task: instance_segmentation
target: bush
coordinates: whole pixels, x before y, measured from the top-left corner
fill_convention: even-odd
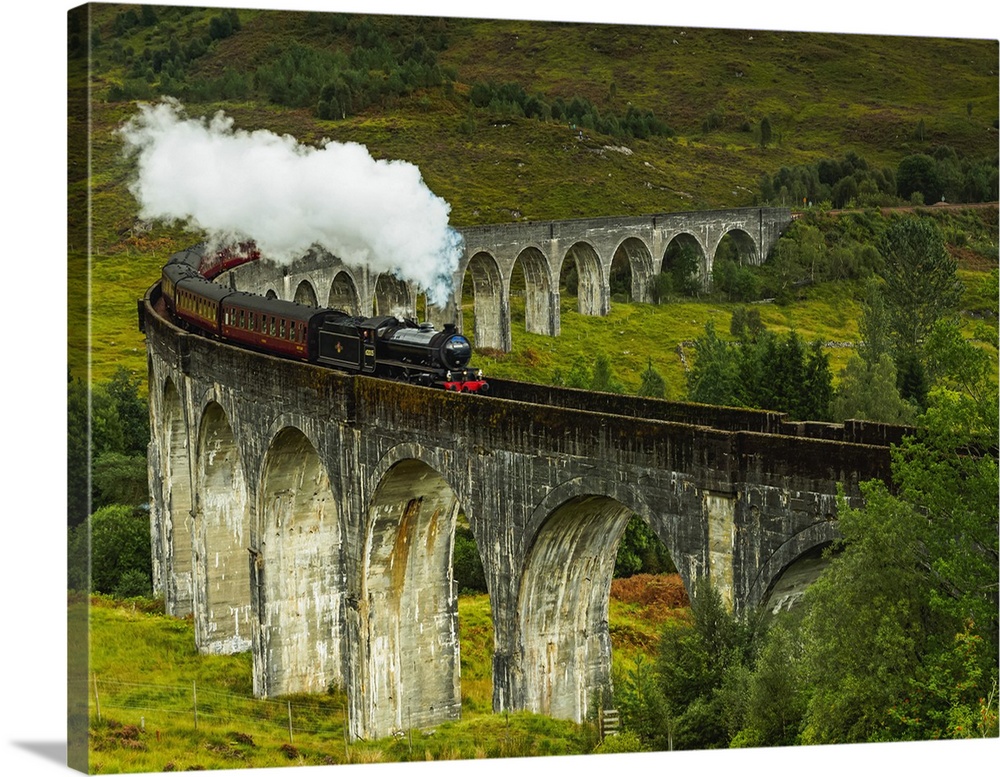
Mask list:
[[[643,744],[638,735],[630,731],[623,731],[619,734],[605,737],[599,745],[594,749],[593,753],[602,753],[606,754],[642,752],[648,749]]]
[[[713,264],[712,275],[713,289],[724,294],[731,302],[749,302],[759,298],[762,284],[754,270],[747,266],[738,264],[731,259],[721,259]]]
[[[673,293],[673,278],[671,274],[667,273],[659,273],[652,278],[650,282],[650,296],[653,302],[657,304],[667,301]]]
[[[487,593],[487,585],[480,555],[471,528],[460,526],[455,530],[453,561],[453,570],[454,578],[459,587],[460,593]]]
[[[142,597],[149,597],[152,592],[151,580],[149,575],[144,571],[137,569],[130,569],[122,574],[112,594],[119,599]]]
[[[87,549],[89,543],[90,569],[90,591],[125,596],[147,595],[151,589],[151,544],[148,514],[123,505],[111,505],[101,508],[92,514],[84,524],[70,530],[69,543],[69,587],[78,590],[85,588],[87,579]]]

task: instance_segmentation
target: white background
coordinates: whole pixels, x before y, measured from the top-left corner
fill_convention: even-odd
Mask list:
[[[23,0],[5,6],[2,43],[3,188],[0,299],[0,384],[3,390],[0,420],[3,459],[0,528],[0,689],[0,763],[6,776],[63,774],[65,768],[65,403],[66,399],[65,306],[66,141],[65,130],[65,14],[74,4],[50,0]],[[446,0],[340,0],[259,1],[242,5],[271,8],[598,22],[990,38],[999,38],[995,3],[970,0],[928,4],[845,0],[785,2],[655,2],[639,0],[557,2],[551,0],[463,3]],[[508,773],[544,774],[552,770],[721,773],[794,770],[817,774],[893,772],[907,774],[994,773],[1000,752],[997,739],[988,742],[836,747],[537,759],[360,767],[363,775],[460,775],[471,769],[493,776]],[[228,770],[231,775],[328,775],[339,767]],[[210,1],[190,4],[231,7],[241,3]]]

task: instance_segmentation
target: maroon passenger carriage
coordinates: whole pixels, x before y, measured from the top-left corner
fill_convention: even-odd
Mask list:
[[[274,355],[407,382],[462,392],[482,392],[489,388],[480,370],[468,367],[472,352],[471,343],[450,324],[438,331],[430,324],[384,316],[362,318],[329,308],[319,308],[230,289],[211,280],[223,271],[260,258],[258,250],[250,244],[207,254],[200,246],[173,254],[162,270],[161,289],[166,308],[182,326],[238,345]],[[142,304],[140,300],[140,329],[142,325]]]

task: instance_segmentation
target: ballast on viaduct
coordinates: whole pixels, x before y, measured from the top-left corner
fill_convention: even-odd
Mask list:
[[[336,372],[247,351],[184,332],[157,313],[158,285],[144,299],[152,431],[149,452],[154,579],[171,615],[193,615],[197,646],[204,653],[252,652],[254,692],[261,697],[345,688],[351,737],[373,738],[458,717],[461,689],[456,582],[452,570],[453,537],[460,511],[467,518],[483,561],[494,623],[493,709],[528,710],[580,721],[593,714],[610,687],[611,647],[606,613],[617,544],[631,516],[639,515],[665,543],[689,591],[699,578],[709,577],[730,605],[743,612],[772,599],[785,571],[837,538],[837,487],[854,500],[864,479],[889,479],[889,444],[901,430],[880,425],[791,423],[776,413],[699,406],[494,380],[489,396],[457,394]],[[239,268],[231,283],[245,289],[262,290],[263,266]],[[273,267],[272,284],[287,294],[299,288]],[[520,255],[512,250],[495,263],[504,278]],[[332,297],[338,273],[328,274]],[[558,240],[581,246],[564,232]]]

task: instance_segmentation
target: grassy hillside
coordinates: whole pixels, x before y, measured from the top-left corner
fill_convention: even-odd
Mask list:
[[[404,159],[418,165],[429,187],[449,202],[457,225],[752,205],[761,175],[853,151],[876,165],[894,166],[903,157],[945,143],[965,155],[996,157],[998,88],[995,41],[449,19],[370,18],[393,42],[421,36],[442,45],[436,59],[448,82],[387,99],[343,120],[319,120],[313,103],[296,109],[274,104],[260,90],[231,101],[184,100],[191,115],[209,115],[222,108],[244,129],[264,128],[314,144],[326,138],[364,143],[376,158]],[[180,225],[141,224],[128,185],[132,173],[115,130],[136,111],[134,99],[115,99],[115,89],[136,81],[152,100],[181,84],[206,83],[230,73],[249,79],[292,48],[322,57],[351,54],[352,38],[325,15],[241,9],[239,31],[206,44],[204,52],[188,61],[183,79],[173,81],[150,66],[138,76],[143,55],[188,47],[207,35],[219,10],[160,8],[156,23],[127,26],[119,21],[133,6],[96,5],[94,12],[90,178],[80,159],[87,147],[71,144],[70,207],[81,216],[90,200],[91,277],[78,268],[70,276],[71,327],[79,331],[86,313],[81,300],[91,298],[93,377],[106,378],[120,362],[141,375],[144,371],[143,343],[135,324],[134,302],[156,278],[164,256],[197,240]],[[572,129],[562,121],[526,118],[505,110],[473,109],[469,97],[476,83],[515,83],[547,100],[585,98],[601,113],[623,115],[629,105],[655,113],[675,134],[633,140]],[[701,328],[708,310],[697,306],[676,313]],[[72,372],[84,373],[83,344],[69,349]],[[558,346],[534,343],[515,330],[515,346],[544,351]],[[767,116],[773,129],[773,141],[762,149],[758,129]],[[89,78],[79,62],[71,70],[71,84],[83,87]],[[623,315],[644,314],[643,309],[620,306]],[[70,229],[75,255],[85,248]]]

